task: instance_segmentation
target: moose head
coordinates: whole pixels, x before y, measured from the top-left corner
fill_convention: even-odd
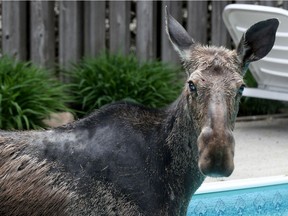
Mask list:
[[[194,126],[198,134],[197,144],[199,157],[198,162],[199,169],[204,175],[213,177],[222,176],[228,176],[234,171],[234,151],[235,141],[232,133],[239,107],[239,102],[245,86],[243,79],[244,75],[249,63],[260,59],[266,56],[272,48],[274,44],[276,31],[278,27],[279,23],[277,19],[270,19],[256,23],[245,32],[236,50],[229,50],[223,47],[207,46],[203,46],[195,42],[181,25],[168,13],[166,7],[166,30],[169,38],[174,48],[179,55],[182,61],[187,74],[187,81],[183,93],[187,100],[187,107]]]

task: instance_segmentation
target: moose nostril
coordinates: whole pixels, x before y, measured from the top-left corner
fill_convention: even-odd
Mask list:
[[[228,163],[221,163],[221,162],[217,164],[215,163],[210,163],[200,162],[198,163],[199,169],[203,175],[213,177],[227,177],[231,175],[234,169],[234,165],[233,161],[231,161]]]
[[[221,166],[223,158],[223,153],[221,151],[217,151],[215,154],[215,165],[217,166]]]

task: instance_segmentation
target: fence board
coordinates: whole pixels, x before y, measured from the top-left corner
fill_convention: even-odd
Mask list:
[[[26,60],[27,56],[27,27],[26,29],[27,23],[27,2],[21,1],[2,1],[2,45],[3,53],[12,56],[16,57],[17,59]]]
[[[269,1],[265,0],[260,0],[259,3],[261,5],[267,6],[276,7],[278,3],[277,1],[271,1],[273,0]]]
[[[55,63],[55,28],[54,1],[30,1],[30,11],[31,15],[30,24],[30,53],[31,51],[30,57],[33,62],[38,65],[48,68],[53,68]]]
[[[232,2],[230,1],[212,1],[211,27],[211,43],[214,45],[219,46],[223,45],[222,46],[230,47],[231,45],[231,40],[228,32],[222,19],[222,14],[224,7],[228,4]]]
[[[233,2],[278,6],[278,4],[283,4],[284,8],[288,9],[288,5],[287,1],[266,1],[262,0],[252,1],[237,0],[213,1],[174,1],[163,0],[163,2],[143,1],[87,1],[83,2],[77,1],[2,1],[2,47],[3,53],[15,56],[19,59],[26,60],[29,56],[33,62],[46,67],[53,67],[55,62],[59,63],[62,67],[66,68],[73,62],[77,62],[83,55],[96,56],[106,47],[110,47],[110,52],[117,53],[128,54],[131,46],[134,50],[134,45],[130,45],[131,35],[129,27],[131,12],[131,5],[136,5],[137,31],[136,29],[136,54],[139,60],[143,61],[157,58],[160,53],[161,60],[172,63],[179,63],[179,59],[176,53],[172,49],[165,32],[165,23],[164,8],[167,5],[170,12],[180,23],[184,21],[182,11],[187,9],[188,15],[186,28],[189,34],[197,41],[206,44],[211,38],[211,44],[218,45],[231,46],[231,40],[222,20],[222,11],[225,6]],[[58,26],[55,26],[54,4],[59,5],[59,39],[55,37],[55,30]],[[109,35],[106,36],[107,18],[110,24]],[[106,6],[109,5],[109,17],[106,17]],[[55,59],[56,51],[59,48],[59,59]],[[181,8],[186,4],[188,8]],[[30,4],[30,11],[27,9]],[[32,16],[27,20],[28,15]]]
[[[283,9],[284,9],[288,10],[288,1],[283,1]]]
[[[165,9],[167,5],[167,9],[174,18],[180,23],[182,23],[182,2],[178,1],[163,1],[161,6],[162,10],[161,17],[161,59],[166,62],[174,64],[179,64],[180,62],[179,58],[176,52],[174,51],[172,46],[168,38],[166,31],[166,26]]]
[[[187,11],[188,11],[187,24],[187,28],[188,32],[193,38],[196,42],[201,42],[199,43],[206,44],[208,41],[207,35],[208,19],[208,2],[206,1],[189,1]]]
[[[85,20],[84,27],[84,55],[93,57],[98,55],[100,53],[105,49],[105,1],[85,1],[84,4],[84,9],[85,13],[84,20]]]
[[[156,21],[156,2],[150,1],[137,1],[136,11],[137,13],[137,26],[136,47],[136,54],[139,60],[143,61],[152,59],[156,58],[156,28],[157,30]]]
[[[255,4],[255,1],[251,0],[236,0],[235,2],[239,4]]]
[[[110,15],[110,51],[117,54],[120,53],[124,54],[124,55],[129,53],[130,43],[130,33],[129,29],[130,17],[130,4],[132,4],[128,1],[110,1],[109,7]]]
[[[81,58],[83,49],[82,38],[83,27],[82,22],[82,2],[76,1],[60,1],[59,10],[60,8],[59,21],[59,61],[62,67],[68,68],[72,62],[77,62]],[[62,81],[65,77],[61,77]]]

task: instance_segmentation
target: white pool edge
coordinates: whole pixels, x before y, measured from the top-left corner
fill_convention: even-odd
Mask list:
[[[210,193],[220,192],[227,191],[244,189],[251,188],[269,186],[273,185],[288,184],[288,176],[284,175],[279,176],[262,177],[258,178],[243,179],[231,180],[227,181],[215,182],[203,183],[200,187],[195,193],[195,195],[199,194]]]

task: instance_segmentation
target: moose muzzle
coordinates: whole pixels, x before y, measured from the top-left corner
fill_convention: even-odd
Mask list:
[[[227,106],[224,98],[219,96],[214,96],[214,97],[208,108],[207,118],[203,128],[202,129],[197,141],[199,154],[199,158],[198,165],[200,170],[204,175],[213,177],[230,176],[234,169],[234,157],[235,141],[231,130],[228,122]]]
[[[218,177],[222,176],[226,177],[230,176],[234,169],[234,150],[235,142],[231,131],[227,130],[221,133],[213,131],[210,127],[205,127],[202,131],[198,139],[198,143],[199,157],[198,165],[200,170],[205,176]]]

